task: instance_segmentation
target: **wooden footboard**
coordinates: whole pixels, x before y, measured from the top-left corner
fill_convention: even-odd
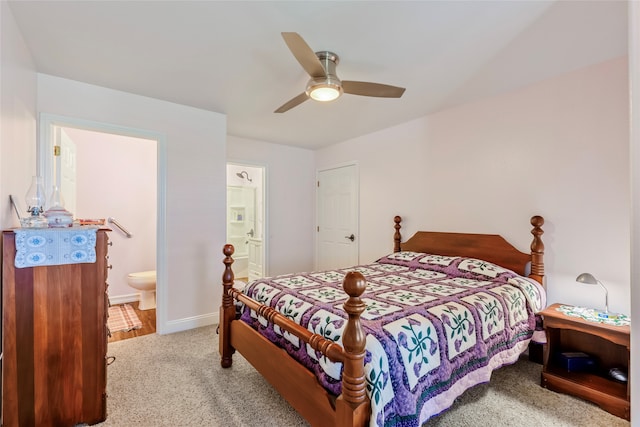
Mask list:
[[[335,396],[331,396],[319,385],[315,376],[308,370],[288,355],[285,350],[279,348],[258,333],[249,325],[241,321],[233,321],[231,325],[231,345],[246,358],[263,377],[283,396],[289,395],[288,401],[299,413],[313,425],[333,425],[335,421]],[[295,387],[295,392],[291,393],[290,387]]]
[[[233,288],[234,276],[231,266],[234,249],[232,245],[224,245],[223,299],[220,314],[220,350],[222,367],[227,368],[232,365],[232,356],[235,350],[239,351],[311,425],[333,425],[341,427],[359,427],[367,424],[370,416],[370,406],[366,391],[364,363],[366,335],[360,324],[360,315],[366,307],[360,298],[366,287],[365,279],[360,273],[352,272],[346,275],[342,285],[349,297],[343,306],[349,317],[343,336],[343,347],[296,324],[272,308],[259,303]],[[342,385],[342,394],[335,399],[319,384],[315,376],[284,351],[263,337],[251,327],[236,319],[234,299],[242,302],[272,323],[294,335],[335,362],[343,362]]]

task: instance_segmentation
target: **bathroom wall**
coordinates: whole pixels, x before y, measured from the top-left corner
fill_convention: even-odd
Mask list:
[[[263,168],[246,165],[234,164],[227,164],[227,242],[235,245],[234,266],[235,277],[244,278],[249,276],[248,268],[249,232],[253,229],[253,239],[263,239],[264,233],[264,219]],[[246,173],[247,178],[238,176],[239,173]],[[242,215],[242,218],[238,218],[238,214]]]
[[[106,225],[113,230],[108,236],[113,243],[109,250],[109,262],[112,266],[108,274],[109,296],[112,304],[138,300],[138,292],[127,284],[127,277],[129,273],[156,269],[156,217],[157,195],[157,141],[71,128],[64,128],[65,132],[76,145],[77,183],[75,218],[104,218],[113,217],[133,235],[128,239],[125,234],[112,224]]]
[[[263,176],[263,172],[262,168],[236,164],[227,164],[227,186],[239,186],[243,187],[254,188],[256,196],[255,203],[256,212],[264,211]],[[255,236],[258,237],[263,236],[264,232],[264,219],[261,215],[257,215],[255,223]],[[247,172],[251,182],[244,178],[240,178],[237,174],[243,171]]]

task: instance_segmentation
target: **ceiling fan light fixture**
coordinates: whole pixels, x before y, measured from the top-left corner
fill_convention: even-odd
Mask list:
[[[313,99],[317,101],[327,102],[332,101],[338,98],[341,94],[339,89],[335,87],[331,86],[316,86],[310,91],[309,96]]]
[[[338,54],[328,51],[322,51],[314,52],[299,34],[292,32],[283,32],[282,35],[289,49],[299,63],[310,77],[304,92],[291,99],[274,111],[274,113],[283,113],[310,99],[322,102],[329,102],[338,98],[344,93],[362,96],[392,98],[401,98],[406,88],[371,82],[340,80],[336,73],[336,67],[339,62]]]
[[[322,102],[327,102],[335,100],[342,95],[343,91],[341,85],[331,79],[324,79],[318,80],[312,79],[307,86],[306,93],[311,99]]]

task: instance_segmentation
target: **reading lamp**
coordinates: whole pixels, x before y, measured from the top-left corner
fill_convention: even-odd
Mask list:
[[[579,283],[595,285],[600,285],[605,292],[605,312],[597,311],[598,317],[605,318],[616,318],[619,316],[614,313],[610,313],[608,309],[608,292],[604,285],[591,274],[589,273],[582,273],[575,279]]]

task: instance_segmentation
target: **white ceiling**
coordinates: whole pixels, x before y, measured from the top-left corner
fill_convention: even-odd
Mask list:
[[[40,72],[226,114],[229,135],[309,148],[319,148],[417,118],[448,107],[511,90],[549,77],[627,54],[627,4],[623,1],[383,1],[255,1],[9,1],[10,6]],[[325,105],[311,100],[281,115],[272,111],[303,91],[308,77],[292,55],[280,35],[284,31],[298,32],[314,50],[330,50],[341,56],[337,71],[341,79],[369,81],[407,87],[401,99],[375,98],[347,95]]]

